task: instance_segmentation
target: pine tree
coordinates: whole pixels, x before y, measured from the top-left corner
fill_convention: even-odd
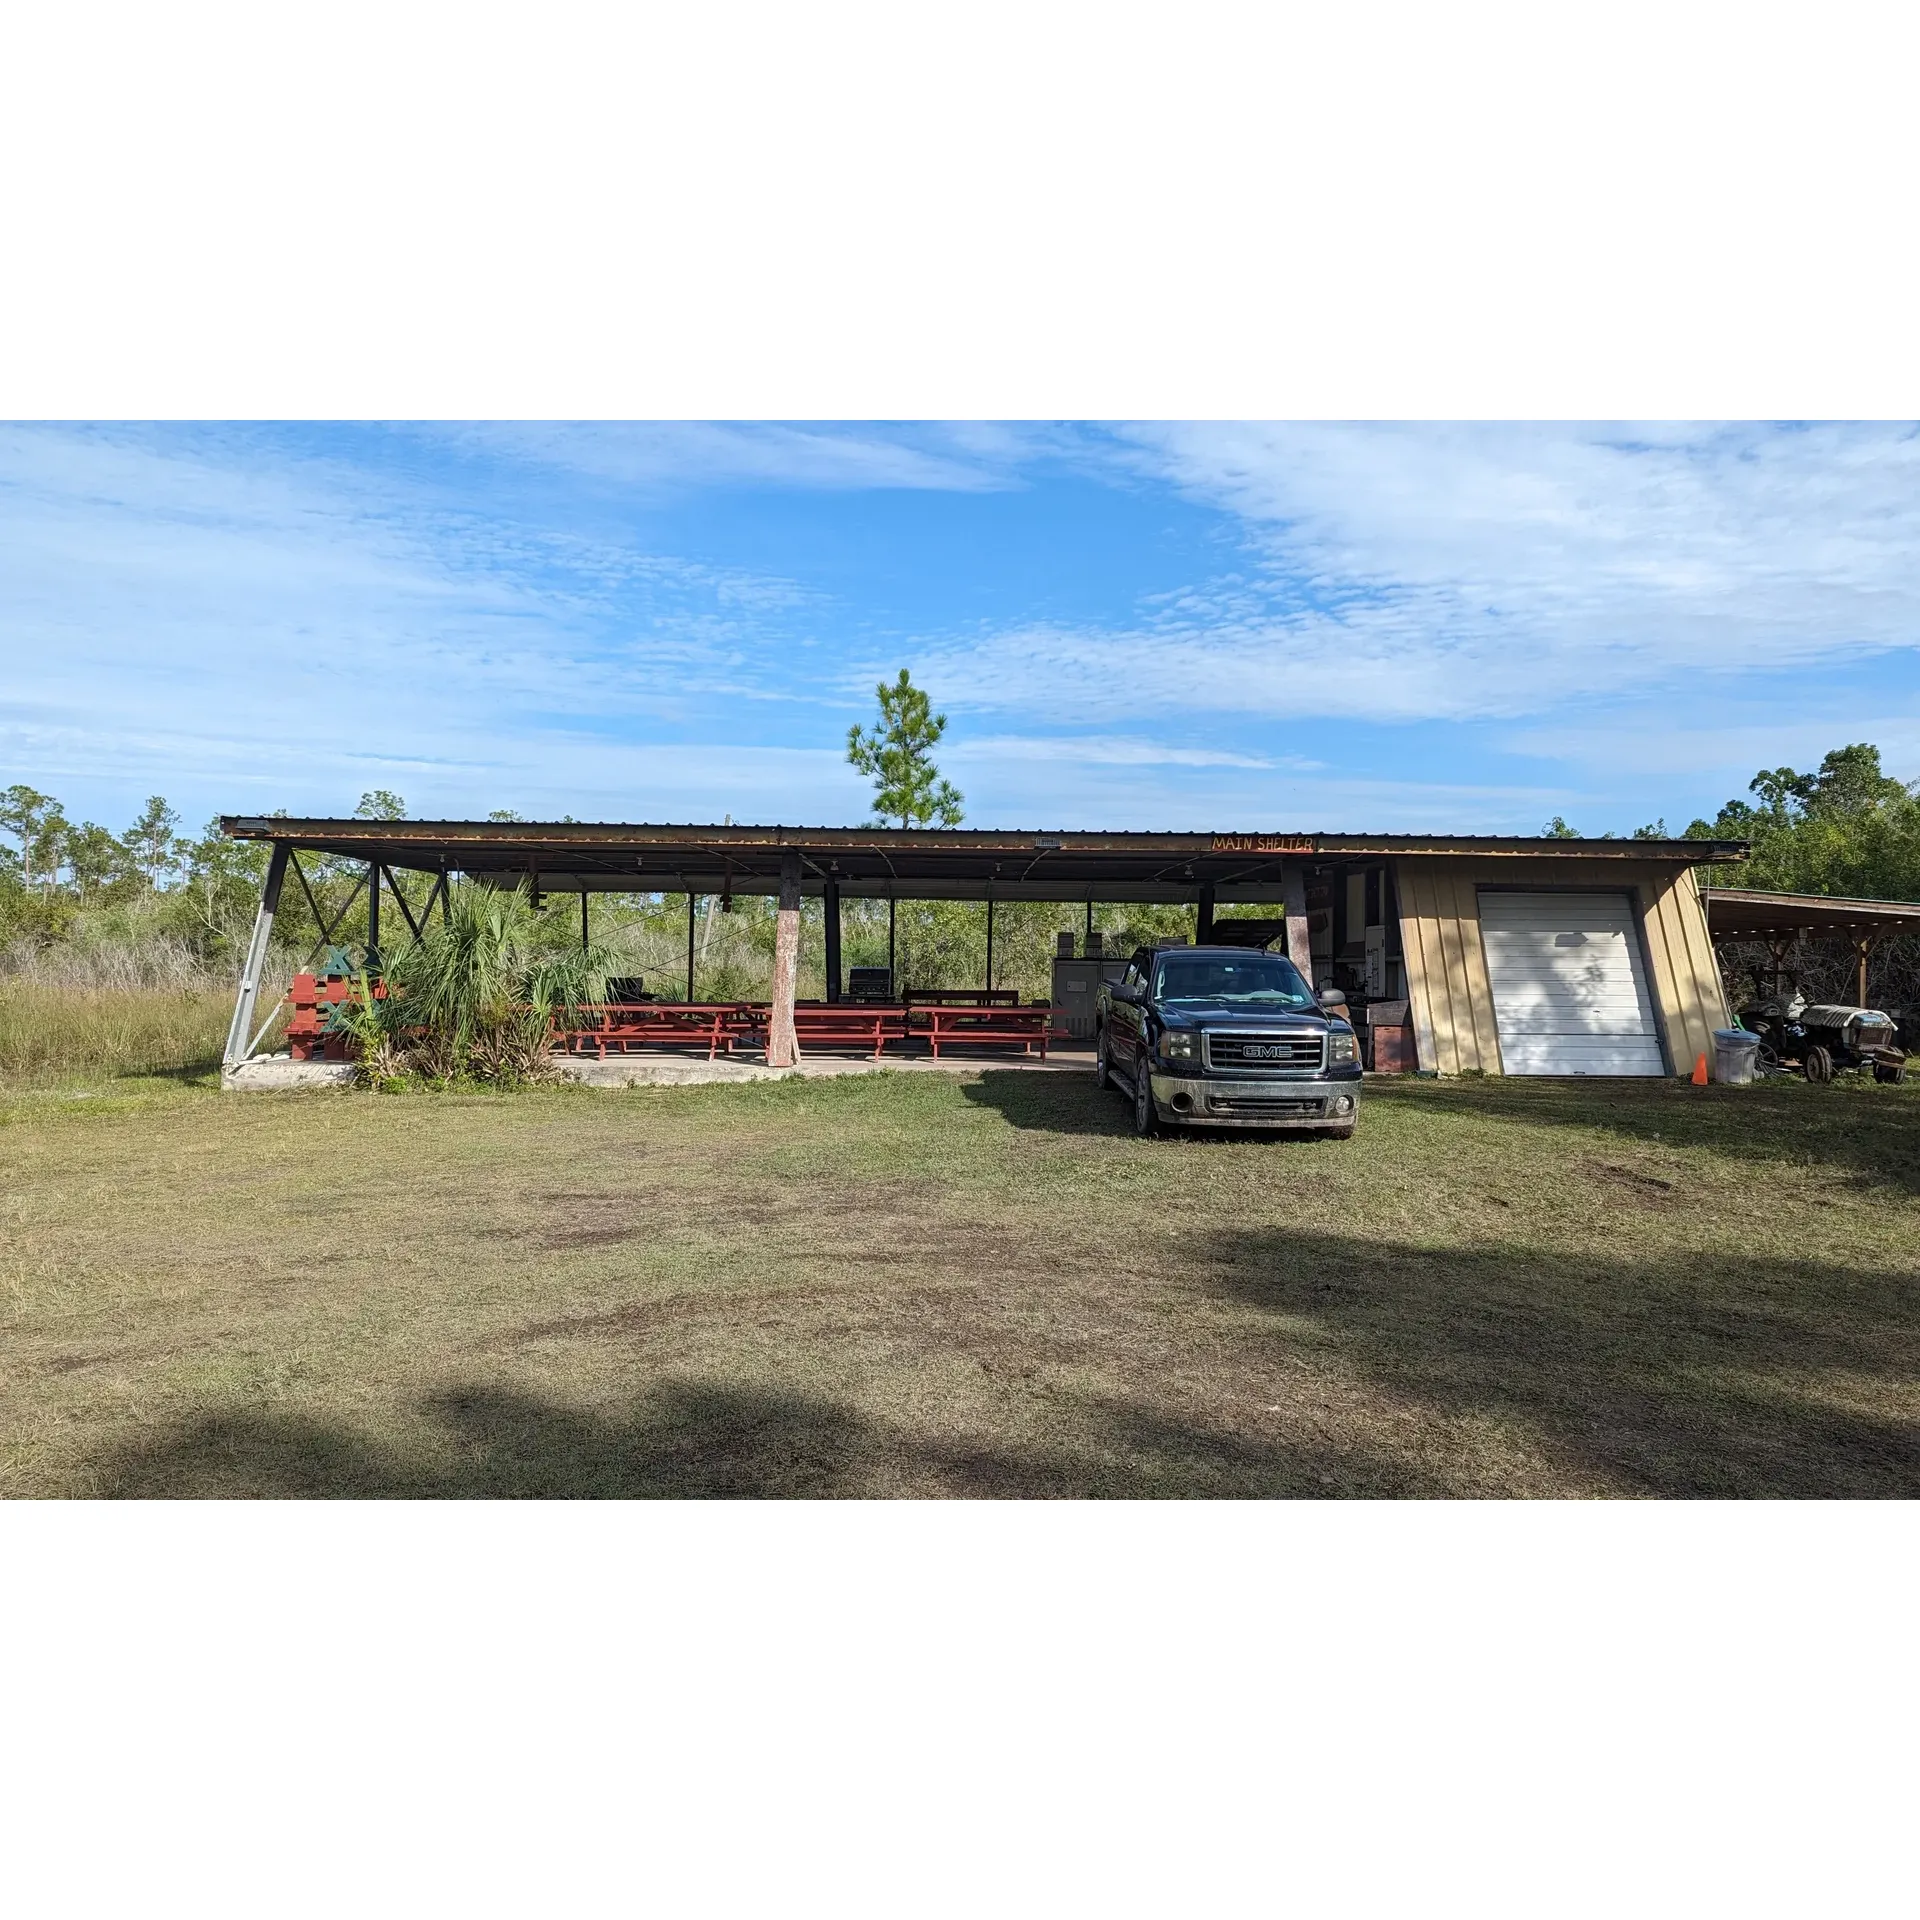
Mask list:
[[[177,832],[181,816],[158,795],[149,797],[141,814],[125,834],[123,841],[131,863],[145,874],[149,884],[157,888],[165,877],[178,869],[183,848]]]
[[[881,721],[865,733],[857,724],[849,730],[848,762],[875,781],[874,824],[906,828],[936,824],[943,827],[958,826],[963,816],[963,795],[939,775],[931,754],[946,729],[946,715],[932,715],[927,692],[913,686],[904,667],[893,685],[882,682],[876,687]]]

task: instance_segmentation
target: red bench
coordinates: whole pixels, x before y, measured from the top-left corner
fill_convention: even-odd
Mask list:
[[[354,991],[352,983],[341,977],[318,978],[310,972],[294,974],[287,996],[290,1013],[286,1033],[290,1057],[297,1061],[315,1060],[346,1061],[358,1051],[346,1033],[328,1030],[332,1007],[347,1000]],[[384,997],[384,983],[375,982],[375,997]]]

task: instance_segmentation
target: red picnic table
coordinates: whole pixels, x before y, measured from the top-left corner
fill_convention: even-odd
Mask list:
[[[933,1004],[914,1007],[914,1014],[930,1042],[933,1058],[939,1060],[943,1044],[1021,1045],[1029,1054],[1037,1041],[1041,1060],[1045,1061],[1049,1037],[1064,1037],[1064,1030],[1053,1027],[1054,1009],[1046,1005],[1024,1007],[1004,1004],[956,1005]]]
[[[579,1051],[591,1045],[604,1060],[610,1047],[624,1053],[635,1046],[706,1044],[709,1061],[724,1047],[730,1053],[738,1042],[754,1038],[765,1023],[766,1011],[744,1003],[649,1003],[641,1004],[610,1004],[579,1009],[593,1024],[570,1028],[563,1037],[568,1051]]]
[[[908,1012],[904,1006],[879,1003],[851,1003],[797,1002],[794,1011],[796,1041],[802,1046],[832,1047],[871,1043],[871,1058],[879,1059],[888,1040],[906,1037]]]

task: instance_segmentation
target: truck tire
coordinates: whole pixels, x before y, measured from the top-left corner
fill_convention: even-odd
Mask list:
[[[1143,1058],[1136,1062],[1136,1079],[1132,1101],[1133,1132],[1141,1138],[1151,1138],[1159,1131],[1159,1122],[1152,1095],[1148,1062]]]
[[[1825,1046],[1814,1045],[1807,1048],[1804,1060],[1804,1072],[1806,1080],[1813,1084],[1825,1084],[1831,1081],[1834,1073],[1834,1062],[1831,1054]]]
[[[1109,1053],[1107,1025],[1103,1024],[1096,1029],[1096,1046],[1094,1067],[1097,1088],[1103,1092],[1114,1087]]]

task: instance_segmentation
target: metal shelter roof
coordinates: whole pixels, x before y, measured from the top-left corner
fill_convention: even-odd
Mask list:
[[[1211,884],[1220,899],[1276,897],[1283,866],[1390,857],[1548,858],[1695,865],[1743,860],[1746,842],[1603,840],[1446,835],[1286,833],[1129,833],[543,822],[381,820],[222,816],[225,834],[414,871],[455,871],[509,886],[530,878],[541,891],[775,892],[784,854],[799,854],[805,892],[817,895],[832,883],[848,896],[1184,902]]]
[[[1702,888],[1710,933],[1716,937],[1780,940],[1804,933],[1862,938],[1920,930],[1920,903],[1724,888]]]

